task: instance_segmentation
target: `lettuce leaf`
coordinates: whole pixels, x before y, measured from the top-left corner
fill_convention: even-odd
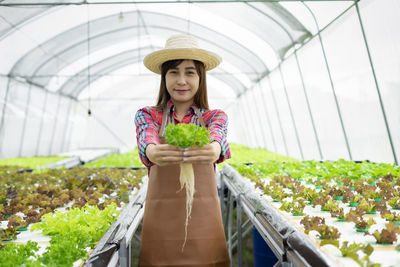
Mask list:
[[[197,145],[200,146],[210,143],[209,137],[210,133],[205,127],[198,126],[194,124],[187,124],[181,123],[176,125],[172,124],[168,124],[165,130],[165,139],[168,144],[185,148]]]

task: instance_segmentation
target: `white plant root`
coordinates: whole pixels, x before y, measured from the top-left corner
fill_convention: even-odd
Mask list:
[[[185,246],[187,238],[187,231],[188,223],[190,216],[192,208],[195,190],[195,183],[193,165],[190,163],[181,163],[180,166],[180,179],[179,177],[181,187],[179,191],[183,189],[185,186],[186,194],[186,210],[185,231],[185,238],[182,248],[182,252]]]

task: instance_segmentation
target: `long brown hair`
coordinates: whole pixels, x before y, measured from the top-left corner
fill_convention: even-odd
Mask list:
[[[199,87],[194,97],[194,103],[198,108],[209,109],[208,100],[206,80],[206,73],[204,65],[201,61],[193,60],[196,68],[197,73],[199,76]],[[171,97],[167,90],[166,85],[166,80],[165,76],[169,69],[176,67],[184,61],[184,59],[174,60],[168,61],[162,64],[161,71],[161,80],[157,103],[153,108],[162,109],[167,103]]]

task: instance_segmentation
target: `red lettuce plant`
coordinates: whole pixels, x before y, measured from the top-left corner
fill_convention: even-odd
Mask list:
[[[368,232],[364,233],[367,235],[371,235],[374,236],[378,244],[392,244],[397,241],[397,237],[396,234],[400,234],[400,229],[395,223],[391,222],[390,222],[386,224],[386,228],[381,230],[380,232],[377,230],[373,231],[375,232],[371,234]]]

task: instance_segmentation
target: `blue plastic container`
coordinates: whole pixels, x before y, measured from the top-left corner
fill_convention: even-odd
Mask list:
[[[254,263],[254,267],[265,267],[274,266],[278,260],[272,251],[262,237],[254,226],[252,227],[253,237],[253,249]]]

